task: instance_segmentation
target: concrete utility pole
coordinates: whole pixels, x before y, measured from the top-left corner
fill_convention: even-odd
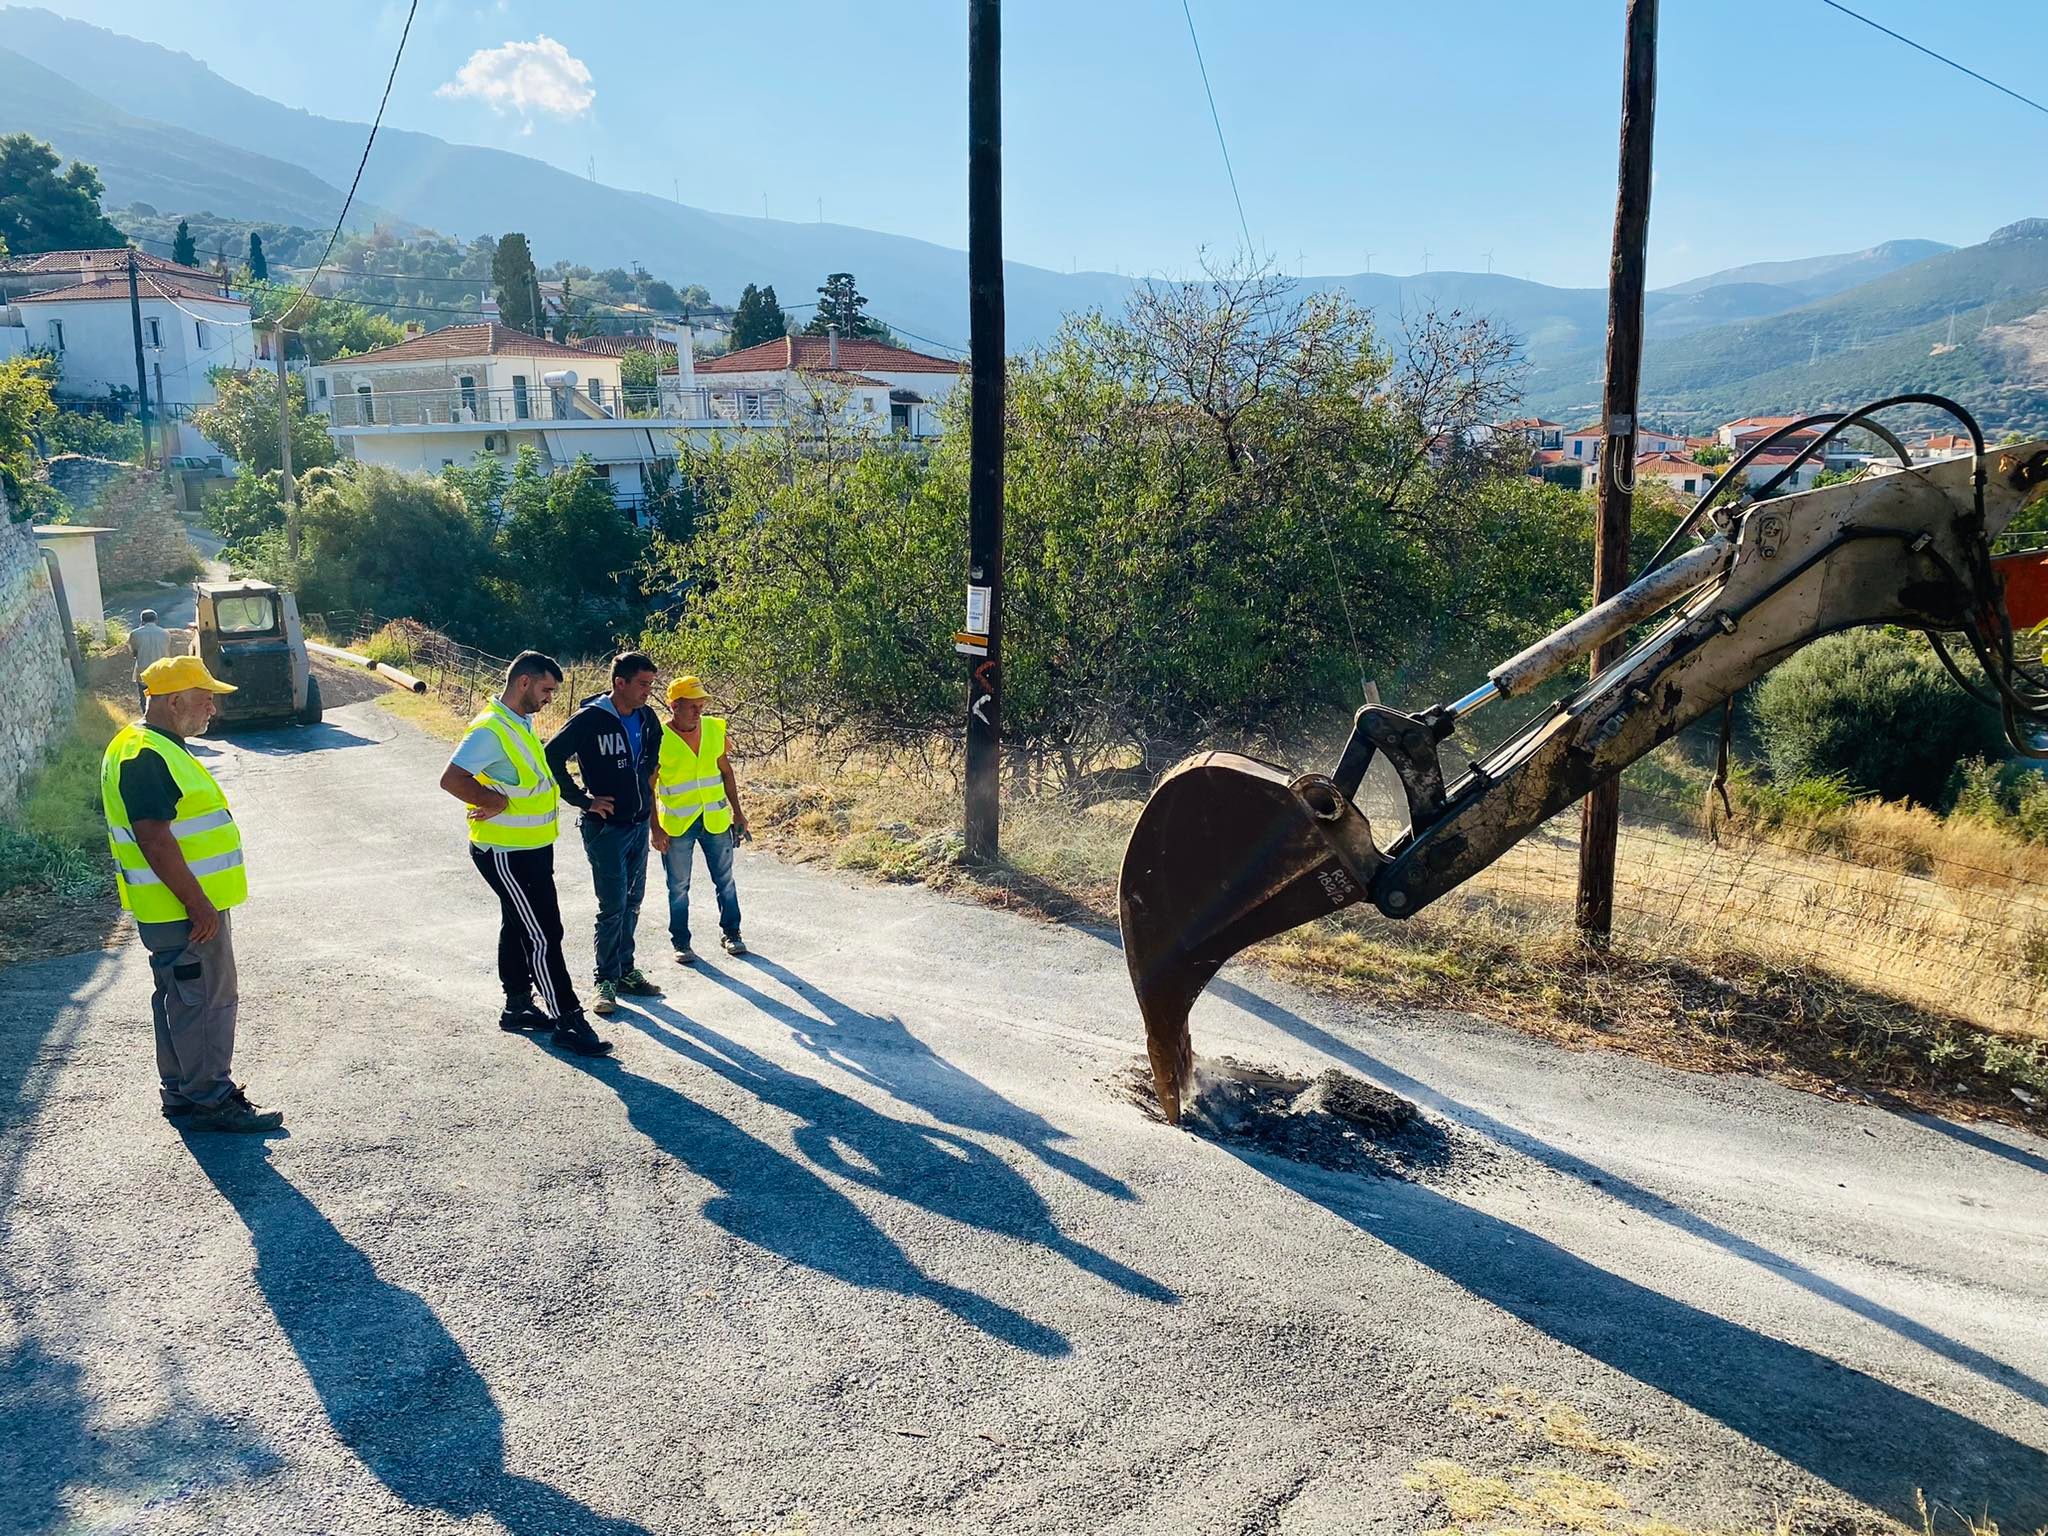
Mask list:
[[[295,562],[299,554],[299,537],[292,453],[288,391],[288,377],[285,365],[285,331],[281,325],[273,330],[273,356],[277,390],[277,405],[279,417],[279,444],[281,467],[281,489],[285,509],[288,557]]]
[[[1650,206],[1656,72],[1657,0],[1627,0],[1618,197],[1612,244],[1603,416],[1602,462],[1594,566],[1594,601],[1603,601],[1627,586],[1644,305],[1646,243]],[[1583,801],[1576,923],[1588,942],[1605,947],[1611,932],[1620,799],[1619,779],[1613,778],[1595,787]],[[1619,637],[1596,649],[1590,663],[1595,676],[1622,654],[1626,641]]]
[[[999,852],[1001,594],[1003,570],[1003,470],[1005,406],[1005,332],[1001,205],[1000,0],[969,0],[969,227],[971,422],[969,508],[970,538],[966,625],[955,646],[969,657],[969,710],[966,724],[965,837],[968,857],[990,862]]]
[[[138,407],[145,467],[153,467],[152,446],[152,417],[144,357],[143,338],[139,299],[139,279],[136,259],[132,249],[127,258],[126,267],[131,308],[131,318]]]

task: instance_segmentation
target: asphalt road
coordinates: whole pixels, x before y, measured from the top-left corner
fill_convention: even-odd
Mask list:
[[[667,999],[611,1023],[618,1059],[586,1064],[494,1029],[493,906],[464,855],[459,815],[433,785],[445,749],[362,701],[317,727],[214,743],[216,768],[244,823],[254,898],[236,917],[244,992],[240,1069],[258,1100],[288,1109],[288,1138],[183,1140],[156,1116],[140,946],[14,967],[0,987],[0,1530],[164,1532],[1396,1532],[1442,1522],[1400,1476],[1425,1455],[1502,1465],[1502,1434],[1446,1410],[1505,1384],[1571,1402],[1664,1454],[1661,1467],[1590,1469],[1674,1520],[1767,1520],[1773,1500],[1834,1491],[1904,1514],[1917,1487],[2025,1531],[2048,1518],[2048,1142],[1542,1045],[1456,1016],[1383,1018],[1232,972],[1197,1011],[1199,1047],[1310,1070],[1338,1063],[1421,1101],[1475,1157],[1408,1184],[1240,1154],[1148,1121],[1103,1085],[1134,1059],[1137,1029],[1114,939],[742,854],[749,960],[669,966],[657,900],[640,933]],[[573,832],[558,845],[573,957],[587,957],[591,895]]]

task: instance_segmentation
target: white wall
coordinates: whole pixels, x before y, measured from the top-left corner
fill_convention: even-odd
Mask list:
[[[179,299],[183,309],[160,298],[142,299],[144,375],[154,404],[160,372],[165,404],[207,405],[215,399],[208,374],[215,367],[246,369],[254,363],[248,304],[239,300]],[[26,295],[15,301],[31,346],[52,346],[51,321],[62,323],[60,394],[102,398],[111,387],[135,388],[134,337],[130,306],[124,297],[38,302]],[[200,345],[193,316],[205,316],[205,345]]]
[[[97,559],[95,534],[72,531],[55,531],[45,526],[32,529],[39,546],[55,555],[64,584],[66,599],[73,625],[87,627],[103,635],[105,618]]]

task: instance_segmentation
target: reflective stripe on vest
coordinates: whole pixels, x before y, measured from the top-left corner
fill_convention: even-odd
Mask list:
[[[724,793],[718,761],[726,749],[726,720],[707,716],[700,719],[700,746],[694,751],[668,724],[663,725],[656,782],[657,816],[662,830],[672,836],[686,832],[701,817],[705,831],[716,834],[727,830],[732,824],[731,806]]]
[[[515,783],[503,784],[478,774],[479,781],[507,795],[507,808],[493,817],[467,820],[472,843],[514,850],[550,846],[557,837],[559,790],[546,764],[544,748],[531,728],[498,700],[471,721],[471,729],[483,728],[492,731],[518,776]]]
[[[111,852],[116,865],[120,904],[143,922],[172,922],[189,917],[186,907],[149,865],[134,832],[133,822],[120,795],[120,772],[123,765],[144,752],[154,752],[164,761],[180,794],[168,827],[200,889],[217,910],[226,910],[246,900],[247,884],[239,831],[221,790],[205,766],[179,742],[136,723],[123,728],[108,745],[102,761],[101,787]]]

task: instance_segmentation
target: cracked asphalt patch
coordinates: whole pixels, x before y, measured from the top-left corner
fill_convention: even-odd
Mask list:
[[[1584,1443],[1654,1445],[1656,1464],[1587,1469],[1637,1511],[1689,1526],[1761,1526],[1794,1500],[1852,1500],[1907,1517],[1915,1489],[2023,1532],[2048,1520],[2048,1145],[2019,1131],[1933,1121],[1553,1048],[1454,1016],[1382,1016],[1228,971],[1195,1010],[1196,1046],[1308,1080],[1334,1067],[1410,1102],[1449,1138],[1488,1150],[1481,1177],[1378,1179],[1173,1131],[1097,1086],[1127,1066],[1140,1040],[1115,937],[741,855],[749,958],[668,965],[656,872],[639,939],[665,995],[607,1021],[619,1058],[590,1064],[495,1030],[494,907],[465,857],[459,813],[433,786],[446,750],[367,701],[337,708],[319,729],[204,743],[244,825],[253,897],[236,919],[243,983],[240,1075],[291,1117],[285,1138],[187,1143],[153,1111],[145,967],[134,944],[0,972],[0,1531],[255,1532],[1401,1532],[1443,1522],[1443,1493],[1411,1485],[1425,1460],[1503,1478],[1525,1453],[1501,1425],[1451,1411],[1510,1386],[1584,1415]],[[574,836],[556,845],[575,968],[588,956],[591,891]]]

